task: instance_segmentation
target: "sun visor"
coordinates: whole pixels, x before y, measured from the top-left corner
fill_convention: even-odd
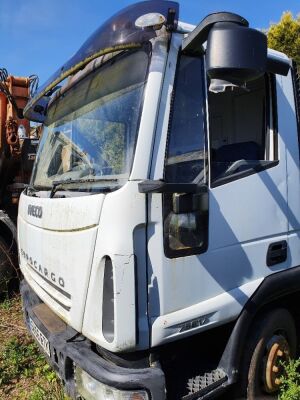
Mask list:
[[[100,56],[106,54],[116,51],[140,47],[144,43],[146,43],[158,35],[158,30],[164,24],[168,31],[176,30],[179,16],[179,4],[172,1],[150,0],[131,5],[117,13],[107,21],[92,34],[69,61],[66,62],[60,69],[56,71],[44,85],[40,87],[36,95],[24,110],[24,114],[28,117],[33,114],[33,110],[29,111],[42,97],[50,92],[61,82],[66,78],[84,67],[87,63]],[[159,20],[154,26],[149,26],[150,22]]]

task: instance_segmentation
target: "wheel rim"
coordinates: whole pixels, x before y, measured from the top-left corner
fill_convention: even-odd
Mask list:
[[[290,357],[290,348],[287,340],[284,336],[280,335],[274,335],[267,344],[266,349],[266,356],[264,360],[263,377],[264,386],[264,390],[268,393],[273,393],[278,391],[280,383],[281,383],[280,378],[284,372],[284,368],[282,364],[288,361]]]

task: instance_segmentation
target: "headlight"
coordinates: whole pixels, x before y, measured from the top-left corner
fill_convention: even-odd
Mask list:
[[[139,390],[135,391],[127,391],[119,390],[115,388],[108,386],[98,381],[93,378],[87,373],[80,368],[76,367],[76,373],[75,371],[76,381],[76,385],[78,393],[86,400],[150,400],[146,391]]]

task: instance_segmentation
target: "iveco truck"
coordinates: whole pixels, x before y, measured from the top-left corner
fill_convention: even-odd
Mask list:
[[[26,118],[43,123],[42,136],[30,183],[20,198],[18,222],[19,261],[24,278],[21,287],[26,325],[64,383],[67,393],[74,399],[188,400],[214,398],[230,389],[230,398],[276,398],[285,361],[296,355],[300,336],[300,180],[299,147],[299,78],[292,60],[283,54],[268,49],[265,34],[250,28],[243,17],[227,12],[210,14],[196,27],[180,22],[178,3],[170,1],[145,1],[125,8],[103,24],[61,68],[41,88],[25,109]]]

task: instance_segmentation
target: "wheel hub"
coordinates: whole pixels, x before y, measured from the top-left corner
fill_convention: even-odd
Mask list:
[[[281,335],[274,335],[270,340],[267,345],[267,353],[265,361],[264,370],[264,387],[267,393],[272,393],[278,390],[280,383],[280,378],[283,374],[284,370],[283,363],[289,360],[290,356],[290,352],[289,345],[285,337]]]

